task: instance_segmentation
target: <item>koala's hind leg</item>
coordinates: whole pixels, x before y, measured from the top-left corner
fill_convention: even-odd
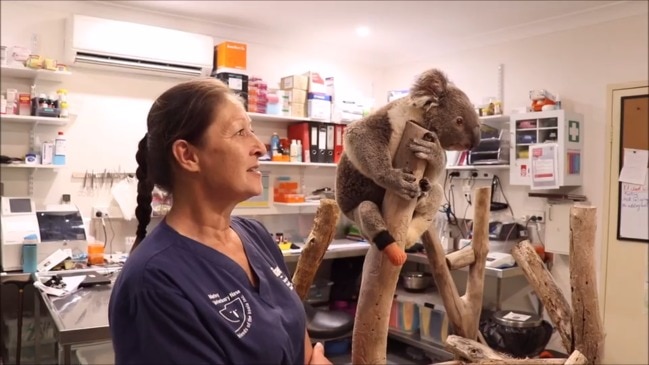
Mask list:
[[[371,201],[362,201],[351,213],[353,220],[359,227],[364,236],[369,240],[376,245],[379,250],[383,250],[387,246],[395,241],[389,231],[381,213],[381,210],[378,205]]]
[[[443,189],[439,184],[433,183],[429,192],[418,200],[411,222],[408,228],[405,247],[409,248],[420,239],[423,234],[430,226],[433,222],[438,210],[443,197]]]

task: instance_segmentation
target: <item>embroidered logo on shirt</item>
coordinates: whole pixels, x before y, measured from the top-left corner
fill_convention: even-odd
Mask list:
[[[247,334],[251,326],[252,320],[251,309],[250,305],[245,297],[238,289],[223,296],[217,293],[208,295],[208,297],[217,308],[218,312],[230,325],[238,337],[241,338]]]
[[[284,283],[290,290],[294,290],[293,284],[292,283],[288,278],[277,265],[275,268],[271,267],[271,270],[275,275],[277,277],[284,282]]]

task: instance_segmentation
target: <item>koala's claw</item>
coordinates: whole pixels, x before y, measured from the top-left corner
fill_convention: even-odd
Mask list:
[[[432,185],[428,179],[424,177],[419,181],[419,186],[422,192],[427,192],[431,190],[432,189]]]
[[[383,187],[387,190],[393,191],[404,199],[408,200],[417,198],[421,193],[421,189],[418,182],[416,182],[416,177],[412,174],[398,169],[394,169],[382,177],[383,183]]]
[[[435,141],[435,134],[432,132],[426,132],[422,138],[424,141],[433,142]]]

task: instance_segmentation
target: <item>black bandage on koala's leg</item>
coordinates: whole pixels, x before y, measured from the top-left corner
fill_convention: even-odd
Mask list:
[[[373,238],[374,245],[375,244],[380,251],[384,250],[388,245],[394,242],[395,242],[395,240],[392,236],[387,230],[384,230],[380,232]]]

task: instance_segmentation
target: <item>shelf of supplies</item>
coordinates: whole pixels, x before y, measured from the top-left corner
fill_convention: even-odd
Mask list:
[[[28,164],[21,163],[17,164],[0,164],[0,167],[4,168],[23,169],[47,169],[52,170],[62,168],[66,166],[62,165],[48,165]]]
[[[290,162],[268,161],[259,161],[260,165],[271,166],[288,166],[311,167],[335,167],[338,166],[334,163],[316,163],[294,162]]]
[[[0,120],[2,123],[9,122],[9,123],[41,125],[56,125],[60,126],[65,125],[71,122],[73,118],[59,118],[38,116],[34,116],[12,115],[2,114],[0,116]]]
[[[492,170],[509,169],[510,165],[502,164],[496,164],[494,165],[472,165],[452,166],[448,166],[447,165],[446,170]]]
[[[0,75],[3,77],[9,77],[39,80],[56,81],[60,81],[64,78],[70,76],[72,73],[68,71],[52,71],[41,69],[32,69],[24,67],[2,66],[0,69]]]

